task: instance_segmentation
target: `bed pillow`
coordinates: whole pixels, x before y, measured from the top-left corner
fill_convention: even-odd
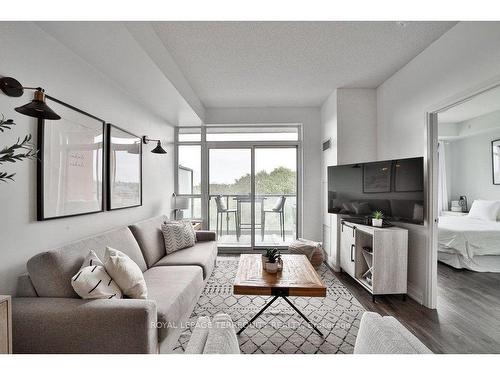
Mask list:
[[[71,284],[76,293],[83,299],[118,299],[122,298],[122,292],[111,276],[107,272],[103,264],[97,256],[94,251],[91,250],[85,259],[79,271],[71,278]]]
[[[496,221],[499,213],[500,207],[500,201],[475,200],[473,201],[468,217],[486,221]]]
[[[106,270],[116,283],[121,289],[124,295],[133,299],[147,299],[147,289],[144,277],[142,272],[138,265],[130,258],[122,252],[114,249],[110,247],[106,247],[104,259],[104,266]]]

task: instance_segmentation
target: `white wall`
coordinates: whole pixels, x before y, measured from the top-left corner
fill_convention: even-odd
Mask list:
[[[336,270],[339,270],[339,264],[337,244],[337,221],[333,215],[328,213],[328,178],[327,167],[333,165],[337,164],[338,143],[337,128],[338,123],[337,110],[337,89],[325,100],[321,108],[321,137],[322,141],[329,139],[331,140],[331,145],[329,149],[322,152],[321,157],[321,163],[322,167],[321,174],[321,192],[322,202],[321,206],[322,218],[322,236],[323,246],[326,253],[328,264]]]
[[[384,83],[377,90],[377,159],[383,159],[422,156],[425,148],[425,114],[428,109],[452,97],[474,88],[500,74],[500,50],[497,46],[500,39],[500,22],[460,22]],[[410,237],[418,235],[418,246],[409,246],[409,282],[416,295],[422,295],[426,281],[426,248],[422,239],[427,234],[423,227],[410,230]]]
[[[103,75],[33,23],[0,23],[0,75],[16,77],[25,85],[41,85],[51,95],[139,135],[147,134],[163,140],[169,154],[161,156],[149,153],[152,145],[145,145],[143,165],[143,207],[42,222],[36,222],[36,162],[24,162],[5,166],[9,171],[16,172],[15,183],[0,184],[0,294],[14,294],[17,276],[25,271],[26,260],[40,251],[161,213],[169,213],[171,195],[173,191],[173,150],[169,142],[173,142],[173,128],[138,104]],[[29,133],[36,137],[36,120],[17,113],[13,108],[31,101],[32,94],[28,91],[22,98],[13,98],[0,94],[0,112],[15,120],[17,124],[13,130],[0,135],[0,148]]]
[[[322,153],[322,213],[323,227],[322,238],[327,256],[329,265],[335,269],[339,269],[338,228],[337,215],[327,213],[327,196],[328,192],[327,179],[327,166],[368,161],[376,158],[376,153],[377,98],[375,89],[337,89],[326,99],[321,108],[321,128],[322,140],[331,139],[331,148]]]
[[[500,127],[492,131],[460,139],[449,143],[446,156],[449,161],[450,168],[447,171],[447,178],[449,173],[450,193],[449,200],[458,200],[460,195],[466,195],[468,200],[469,207],[475,199],[496,200],[500,200],[500,185],[493,185],[492,176],[491,140],[500,139]]]
[[[321,142],[320,113],[319,108],[272,107],[256,108],[207,108],[205,112],[205,124],[248,124],[271,123],[303,123],[303,231],[302,236],[313,240],[321,240],[321,199],[319,199],[321,191]]]
[[[375,89],[337,89],[337,121],[338,143],[337,156],[339,164],[347,164],[375,160],[377,153],[377,94]]]

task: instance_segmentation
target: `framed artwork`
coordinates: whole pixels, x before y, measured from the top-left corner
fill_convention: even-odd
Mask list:
[[[397,192],[420,192],[424,190],[423,171],[423,158],[412,158],[414,159],[397,160],[394,164],[394,190]]]
[[[100,212],[104,210],[103,192],[104,188],[103,155],[105,122],[96,117],[70,105],[51,97],[47,96],[46,100],[51,102],[50,106],[61,116],[61,120],[38,120],[38,140],[39,158],[37,168],[37,217],[38,221]]]
[[[493,140],[491,143],[492,147],[491,151],[492,157],[492,172],[493,184],[496,185],[500,185],[500,139],[496,139],[498,140]]]
[[[376,193],[391,192],[391,172],[392,161],[385,161],[381,162],[369,163],[363,164],[363,193]]]
[[[112,124],[108,124],[107,131],[108,156],[107,161],[107,210],[113,210],[134,207],[142,205],[142,138]]]

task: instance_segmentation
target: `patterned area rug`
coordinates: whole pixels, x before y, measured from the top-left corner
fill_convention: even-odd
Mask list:
[[[339,281],[328,267],[323,264],[317,272],[327,287],[327,296],[324,298],[288,297],[322,332],[324,337],[319,336],[286,302],[279,298],[251,325],[238,337],[241,352],[245,354],[309,354],[322,353],[326,354],[345,353],[352,353],[361,316],[365,310],[344,285]],[[231,316],[238,329],[251,319],[272,297],[232,295],[232,284],[237,272],[239,258],[234,256],[218,256],[217,264],[191,316],[191,321],[195,322],[198,316],[213,316],[221,311]],[[183,351],[191,335],[190,329],[186,329],[181,336],[175,351],[179,353]]]

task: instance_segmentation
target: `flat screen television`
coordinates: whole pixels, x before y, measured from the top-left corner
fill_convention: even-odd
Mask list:
[[[382,211],[386,219],[392,222],[405,222],[417,224],[424,224],[424,166],[422,157],[414,158],[392,160],[333,166],[328,167],[328,212],[355,218],[367,218],[375,211]]]

